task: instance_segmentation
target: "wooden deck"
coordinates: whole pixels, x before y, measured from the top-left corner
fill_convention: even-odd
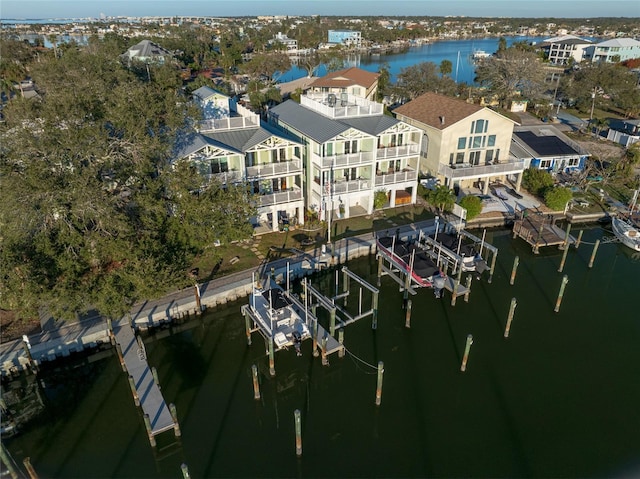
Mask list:
[[[554,217],[550,215],[541,214],[537,212],[531,212],[526,209],[514,223],[513,230],[514,238],[519,237],[523,239],[533,247],[533,252],[538,253],[540,247],[551,246],[563,246],[566,240],[566,232],[556,225]],[[571,243],[576,240],[570,236],[567,242]]]
[[[122,324],[113,327],[116,342],[120,345],[128,374],[132,376],[143,413],[148,415],[151,425],[151,434],[156,435],[173,428],[175,424],[158,386],[155,381],[153,375],[146,358],[146,352],[142,342],[138,343],[133,330],[128,324]]]

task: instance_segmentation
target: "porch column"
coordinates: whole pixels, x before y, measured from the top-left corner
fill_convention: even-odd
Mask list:
[[[516,180],[515,191],[519,192],[521,187],[523,172],[520,172],[520,173],[516,175]]]
[[[482,179],[483,183],[483,194],[486,195],[487,195],[489,191],[489,187],[490,177],[489,177]]]
[[[279,220],[277,212],[277,206],[271,206],[272,222],[272,232],[276,232],[279,231],[279,227],[278,220]]]
[[[394,207],[395,207],[396,191],[395,189],[391,189],[390,192],[390,197],[389,201],[391,206]]]
[[[412,188],[411,199],[411,205],[416,204],[417,198],[417,185]]]
[[[299,207],[297,208],[296,209],[297,215],[298,225],[303,225],[304,223],[304,207]]]

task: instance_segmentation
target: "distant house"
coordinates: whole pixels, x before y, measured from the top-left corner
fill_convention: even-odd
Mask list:
[[[328,43],[333,44],[339,44],[347,46],[351,46],[360,47],[362,43],[362,37],[360,31],[347,30],[328,30]]]
[[[142,41],[128,49],[121,57],[127,65],[131,65],[134,60],[145,64],[154,64],[161,65],[170,61],[173,57],[172,53],[159,45],[149,40],[142,40]]]
[[[610,40],[604,41],[590,46],[585,49],[585,59],[592,62],[603,62],[616,63],[631,59],[640,58],[640,41],[630,38],[618,38]]]
[[[200,108],[203,114],[205,120],[225,118],[230,116],[229,101],[229,97],[207,86],[204,86],[199,88],[192,93],[193,98]]]
[[[351,95],[366,99],[371,101],[375,101],[378,85],[379,73],[371,72],[355,67],[345,69],[329,73],[323,77],[317,79],[309,85],[310,91],[317,93],[330,93],[337,96],[339,102],[342,94]]]
[[[523,161],[526,168],[542,169],[552,172],[568,172],[583,169],[586,161],[590,154],[580,146],[554,127],[550,125],[543,125],[539,126],[521,126],[514,128],[510,154],[515,160]]]
[[[585,53],[585,49],[592,44],[592,42],[573,35],[562,35],[564,36],[555,37],[543,40],[540,45],[549,63],[556,65],[566,65],[572,60],[578,63],[582,61]]]
[[[640,141],[640,120],[610,120],[609,125],[609,129],[607,133],[607,139],[628,147],[635,143]]]
[[[524,161],[510,158],[508,154],[515,122],[491,109],[435,93],[426,93],[392,111],[398,119],[424,130],[427,141],[422,147],[420,168],[421,172],[436,177],[451,188],[469,188],[475,185],[481,186],[484,193],[488,193],[488,185],[492,181],[511,179],[515,185],[516,190],[519,190],[524,169]]]
[[[280,43],[284,45],[287,51],[297,52],[298,48],[298,43],[296,39],[291,39],[285,34],[278,32],[274,38],[274,42]]]

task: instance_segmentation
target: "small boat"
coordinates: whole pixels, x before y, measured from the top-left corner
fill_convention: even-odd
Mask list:
[[[419,286],[432,288],[434,279],[440,275],[440,269],[428,255],[428,254],[415,245],[406,242],[396,237],[388,236],[377,238],[377,246],[389,256],[407,272],[410,272],[413,279]]]
[[[467,272],[476,272],[480,274],[489,269],[486,263],[477,251],[475,243],[473,244],[465,243],[462,237],[454,234],[444,233],[440,233],[436,236],[432,235],[430,237],[441,244],[446,249],[462,257],[462,271]]]
[[[477,50],[472,53],[471,58],[474,60],[478,60],[490,57],[492,55],[491,54],[482,50]]]
[[[640,229],[637,228],[628,221],[619,217],[613,217],[611,222],[612,228],[614,233],[621,243],[635,251],[640,251]]]

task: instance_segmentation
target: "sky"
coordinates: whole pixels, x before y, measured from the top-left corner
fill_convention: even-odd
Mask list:
[[[0,19],[23,18],[98,18],[102,14],[110,16],[229,16],[284,15],[362,16],[367,15],[396,16],[424,16],[517,17],[591,18],[596,17],[640,17],[640,1],[634,0],[416,0],[203,0],[0,0]]]

